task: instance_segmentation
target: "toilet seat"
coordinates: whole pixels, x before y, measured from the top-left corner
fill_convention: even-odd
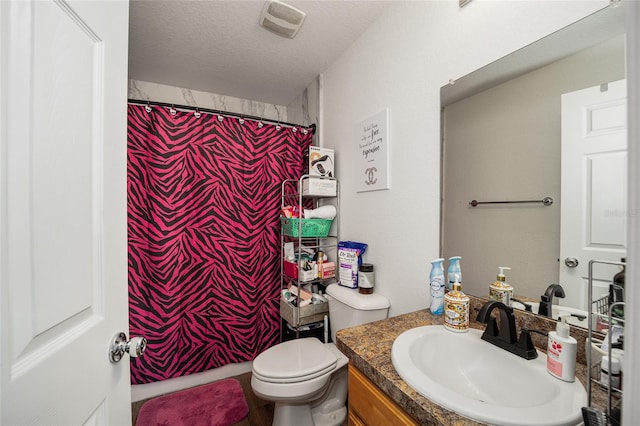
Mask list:
[[[295,383],[309,380],[331,372],[336,368],[337,358],[321,341],[314,337],[292,340],[276,345],[268,349],[256,357],[253,363],[253,375],[263,381],[273,383]]]

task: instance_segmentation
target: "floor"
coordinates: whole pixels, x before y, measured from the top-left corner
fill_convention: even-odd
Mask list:
[[[251,386],[251,373],[249,372],[235,377],[241,384],[249,409],[249,415],[242,421],[233,426],[271,426],[273,418],[274,403],[266,401],[256,396],[253,392]],[[148,399],[132,403],[132,425],[135,426],[138,413],[141,407]]]

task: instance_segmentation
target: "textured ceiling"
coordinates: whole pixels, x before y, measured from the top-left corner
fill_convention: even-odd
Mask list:
[[[224,1],[220,0],[199,1],[187,0],[131,0],[130,5],[129,63],[129,78],[282,105],[286,105],[294,99],[371,25],[392,2],[388,1],[322,0],[291,0],[285,2],[308,13],[304,23],[295,39],[284,38],[268,31],[258,24],[265,1],[245,0]]]

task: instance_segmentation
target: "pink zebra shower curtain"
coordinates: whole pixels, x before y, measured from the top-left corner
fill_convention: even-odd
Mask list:
[[[237,362],[252,360],[262,351],[279,341],[279,291],[280,255],[279,218],[281,181],[302,174],[303,152],[311,143],[313,132],[213,114],[176,111],[155,105],[148,113],[146,106],[129,104],[128,109],[128,254],[130,334],[148,338],[148,347],[143,357],[131,359],[132,384],[141,384],[199,372]]]

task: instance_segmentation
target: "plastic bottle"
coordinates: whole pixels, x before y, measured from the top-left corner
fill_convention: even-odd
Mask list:
[[[600,382],[603,388],[608,388],[610,383],[613,389],[621,389],[621,364],[619,360],[616,356],[612,356],[610,360],[609,355],[604,355],[601,360],[601,373]],[[609,368],[611,365],[611,372],[609,372]]]
[[[623,265],[621,271],[620,271],[614,275],[613,280],[614,283],[624,287],[625,281],[625,265]],[[622,263],[626,263],[626,258],[624,257],[620,259]]]
[[[444,290],[445,286],[444,282],[443,257],[435,260],[431,261],[432,266],[429,278],[430,278],[430,294],[431,298],[430,307],[430,311],[435,315],[442,315],[444,311]]]
[[[318,250],[316,256],[316,263],[318,272],[317,277],[317,278],[322,279],[323,277],[323,271],[324,253],[322,250]]]
[[[449,266],[447,272],[447,291],[451,291],[457,275],[457,282],[462,284],[462,276],[461,272],[460,263],[461,257],[459,256],[449,257]]]
[[[554,376],[564,381],[571,382],[575,381],[575,374],[577,347],[577,341],[569,333],[569,326],[566,322],[567,315],[562,315],[559,322],[557,324],[556,331],[549,332],[547,346],[547,371]]]
[[[623,265],[621,271],[615,274],[613,278],[613,284],[609,284],[609,303],[610,305],[615,302],[624,302],[625,282],[625,265]],[[614,317],[620,318],[624,318],[624,307],[619,305],[613,307],[612,313]],[[626,258],[621,258],[621,262],[626,263]]]
[[[467,332],[469,328],[469,305],[470,299],[462,291],[462,287],[456,276],[451,290],[444,297],[444,325],[448,330],[456,332]]]
[[[369,263],[362,263],[358,269],[358,287],[359,293],[364,294],[372,294],[374,291],[375,278],[374,275],[374,265]]]
[[[507,306],[510,306],[511,302],[511,298],[513,294],[513,287],[506,282],[506,277],[503,271],[512,269],[508,267],[499,267],[499,273],[497,276],[497,281],[496,281],[490,285],[489,295],[489,299],[501,302]]]

